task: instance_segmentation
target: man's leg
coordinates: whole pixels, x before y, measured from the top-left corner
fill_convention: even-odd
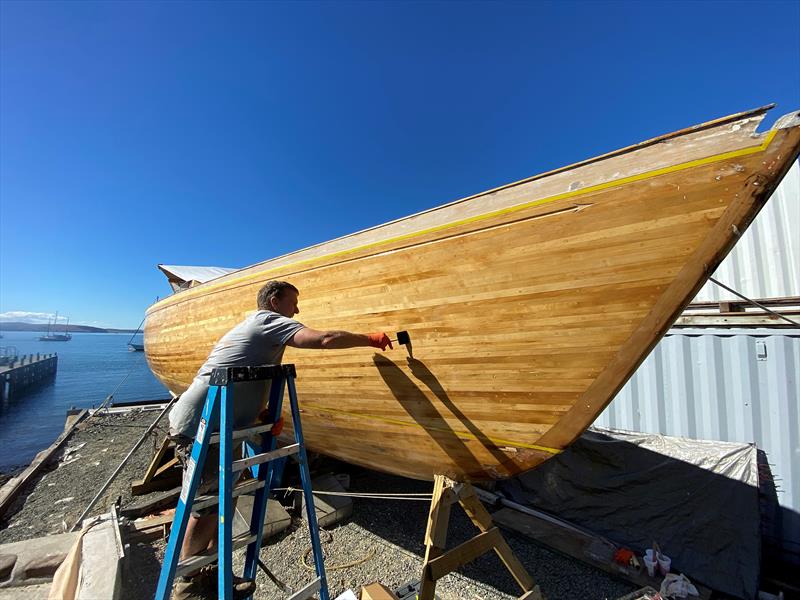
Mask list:
[[[217,515],[212,513],[199,516],[190,515],[188,521],[180,556],[182,560],[200,553],[204,551],[212,538],[216,535],[217,521]],[[178,578],[174,584],[172,600],[211,600],[216,597],[214,580],[212,582],[204,571],[208,567],[204,567]]]
[[[181,560],[203,552],[215,543],[218,529],[217,520],[217,514],[213,513],[197,517],[191,514],[187,524],[184,540],[181,551]],[[195,571],[188,576],[196,575]]]
[[[206,547],[200,550],[216,551],[218,546],[219,532],[217,517],[218,517],[218,513],[214,513],[211,517],[214,517],[214,523],[213,530],[209,539]],[[238,501],[238,497],[232,498],[232,513],[234,522],[236,519],[236,509]],[[195,552],[201,551],[199,550]]]
[[[218,544],[218,512],[216,507],[204,509],[198,516],[195,512],[189,515],[180,556],[181,560],[207,551],[216,551]],[[195,598],[205,593],[215,595],[218,569],[216,562],[185,575],[181,585],[188,588],[186,598]],[[201,483],[198,493],[212,494],[218,491],[218,477],[219,451],[217,446],[213,446],[208,450],[202,474]],[[249,597],[255,590],[256,586],[254,581],[233,576],[233,595],[234,599]],[[193,441],[186,438],[176,445],[176,454],[185,470],[191,451]],[[241,447],[234,449],[234,460],[241,458]],[[234,515],[238,498],[234,498],[232,507]],[[179,593],[178,598],[184,598]]]

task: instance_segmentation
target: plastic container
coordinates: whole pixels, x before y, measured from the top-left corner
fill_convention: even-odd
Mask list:
[[[670,572],[671,564],[671,558],[658,552],[657,556],[658,568],[662,575],[666,575]]]
[[[671,566],[671,558],[659,552],[654,556],[654,552],[651,548],[645,551],[643,558],[649,575],[654,577],[656,569],[660,574],[665,575],[669,573]],[[653,564],[653,570],[650,569],[650,564]]]
[[[657,565],[657,561],[655,561],[651,558],[652,552],[648,550],[643,557],[643,561],[645,565],[648,575],[651,577],[655,576]]]

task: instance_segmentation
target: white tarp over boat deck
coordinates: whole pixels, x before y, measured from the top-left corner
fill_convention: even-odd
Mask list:
[[[158,267],[167,277],[174,293],[183,290],[238,270],[234,268],[213,267],[203,266],[189,266],[167,265],[159,264]]]

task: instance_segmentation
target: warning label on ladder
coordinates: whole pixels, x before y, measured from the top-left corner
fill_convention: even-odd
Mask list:
[[[194,459],[190,458],[187,462],[186,468],[184,472],[181,491],[180,496],[180,500],[185,503],[187,502],[189,489],[195,469],[196,463]]]

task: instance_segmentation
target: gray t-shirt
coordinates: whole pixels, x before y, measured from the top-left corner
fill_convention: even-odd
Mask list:
[[[170,433],[194,437],[208,393],[210,375],[214,368],[276,364],[280,363],[287,343],[304,325],[295,320],[270,311],[261,310],[249,315],[220,339],[198,372],[189,388],[181,396],[169,413]],[[251,426],[268,399],[268,382],[240,382],[233,386],[234,427]]]

